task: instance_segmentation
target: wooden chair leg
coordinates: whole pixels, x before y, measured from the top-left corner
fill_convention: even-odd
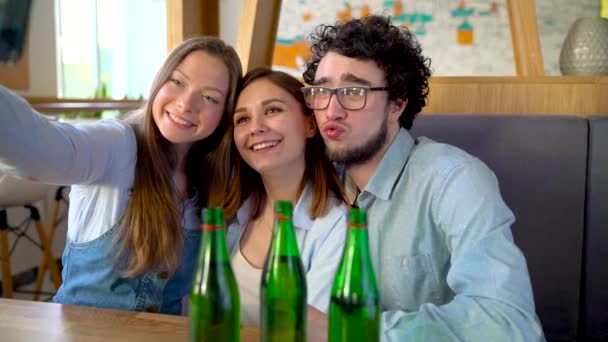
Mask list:
[[[51,247],[44,228],[42,224],[38,210],[34,207],[28,205],[27,208],[30,209],[31,216],[34,221],[37,230],[39,235],[40,241],[42,245],[43,254],[46,261],[45,262],[51,273],[51,278],[57,290],[61,285],[62,280],[56,263],[54,258],[52,254]]]
[[[3,296],[6,298],[13,298],[13,286],[11,269],[10,264],[10,259],[8,237],[8,230],[1,230],[0,233],[1,246],[0,247],[2,256],[3,284],[2,288],[3,290]]]
[[[52,245],[57,224],[57,218],[59,211],[61,203],[62,197],[62,192],[63,186],[62,186],[56,190],[55,199],[54,204],[49,223],[48,222],[49,232],[49,243]]]
[[[39,264],[38,269],[36,280],[35,289],[33,296],[33,301],[38,301],[40,297],[40,293],[41,293],[44,281],[44,275],[46,272],[46,257],[43,255]]]
[[[8,224],[6,214],[6,212],[3,208],[0,212],[0,250],[2,261],[2,277],[3,285],[2,283],[3,295],[6,298],[13,298],[13,289],[12,274],[10,264],[10,256],[8,236]]]
[[[62,198],[62,193],[63,187],[59,187],[56,192],[54,204],[49,222],[48,221],[49,232],[48,241],[52,251],[52,245],[56,228],[56,223],[59,210]],[[39,300],[39,296],[41,292],[44,281],[44,276],[47,270],[47,266],[46,257],[43,255],[39,264],[37,275],[36,284],[34,295],[34,299],[35,301]]]

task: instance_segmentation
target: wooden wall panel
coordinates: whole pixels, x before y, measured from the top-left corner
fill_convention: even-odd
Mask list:
[[[439,113],[453,114],[481,113],[544,115],[573,114],[583,116],[603,114],[608,116],[608,77],[556,77],[535,78],[517,77],[432,77],[430,83],[430,96],[428,104],[422,112],[428,114]],[[112,109],[130,110],[138,107],[142,104],[139,100],[64,99],[37,97],[26,98],[37,109],[46,113],[72,112],[76,111]]]
[[[167,36],[167,49],[170,51],[187,37],[198,35],[219,36],[219,0],[166,0]]]
[[[535,1],[531,0],[507,0],[509,16],[510,27],[513,45],[513,50],[516,68],[516,74],[519,76],[540,76],[544,75],[544,69],[535,9]]]
[[[28,43],[26,39],[25,45],[20,58],[15,64],[0,64],[0,84],[13,90],[30,90],[29,55]]]
[[[236,50],[240,57],[244,72],[246,72],[254,68],[263,66],[268,67],[272,66],[272,61],[281,5],[281,0],[242,0],[242,10],[236,44]]]
[[[608,115],[608,77],[601,77],[599,80],[599,91],[598,89],[599,95],[598,93],[599,100],[598,109],[597,113],[593,113],[596,114],[603,114]]]
[[[608,114],[608,77],[598,77],[554,76],[556,77],[432,77],[430,83],[430,94],[428,106],[424,108],[423,113],[496,113],[519,114],[575,114],[583,116],[598,114]]]

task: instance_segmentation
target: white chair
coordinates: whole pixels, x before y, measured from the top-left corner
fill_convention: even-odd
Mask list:
[[[57,186],[24,180],[0,173],[0,256],[2,259],[2,266],[3,296],[7,298],[12,298],[13,294],[13,286],[10,259],[10,255],[8,234],[16,229],[8,225],[7,214],[7,209],[11,207],[25,207],[30,211],[30,215],[29,219],[34,222],[39,237],[41,249],[43,254],[42,260],[38,271],[37,288],[35,293],[39,293],[42,285],[42,277],[46,268],[50,270],[51,278],[56,289],[61,285],[61,278],[57,264],[51,250],[51,243],[40,217],[39,210],[34,205],[37,201],[45,200],[48,196],[50,191]],[[51,229],[51,238],[54,231],[55,223],[59,201],[55,201],[55,206],[50,223]],[[18,234],[18,238],[23,235]]]

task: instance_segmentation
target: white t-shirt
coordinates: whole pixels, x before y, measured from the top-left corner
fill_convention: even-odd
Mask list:
[[[293,221],[298,247],[306,275],[307,287],[307,303],[324,313],[328,311],[331,292],[335,275],[340,262],[345,241],[347,228],[346,224],[347,206],[333,197],[324,215],[314,220],[309,215],[312,202],[312,186],[308,183],[294,208]],[[251,278],[251,266],[243,257],[243,261],[248,265],[239,264],[235,265],[235,261],[240,262],[236,254],[240,254],[240,240],[249,221],[250,205],[250,199],[247,199],[238,211],[235,219],[230,220],[227,230],[227,245],[231,254],[233,269],[237,282],[257,291],[257,300],[248,298],[253,304],[257,303],[257,308],[248,309],[248,313],[258,315],[252,321],[259,321],[259,293],[261,277],[253,283],[241,280]],[[251,295],[247,293],[240,293],[241,298]],[[246,325],[242,317],[242,323]]]
[[[259,326],[260,320],[259,316],[260,312],[260,291],[261,285],[262,269],[252,266],[249,262],[242,254],[239,247],[231,257],[231,264],[237,281],[239,293],[241,309],[241,324],[247,326]]]
[[[120,120],[112,119],[76,125],[62,122],[49,121],[45,116],[38,113],[22,98],[0,85],[0,171],[22,178],[36,180],[44,183],[71,186],[68,220],[68,239],[75,242],[87,242],[98,238],[119,222],[127,205],[134,179],[134,175],[137,158],[137,145],[135,135],[130,125]]]

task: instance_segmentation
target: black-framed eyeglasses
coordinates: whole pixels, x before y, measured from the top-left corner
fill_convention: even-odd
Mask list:
[[[359,110],[365,107],[368,92],[373,91],[388,91],[388,87],[349,86],[332,88],[319,86],[308,86],[301,88],[305,99],[306,105],[313,110],[322,110],[328,107],[332,96],[335,94],[341,106],[347,110]]]

